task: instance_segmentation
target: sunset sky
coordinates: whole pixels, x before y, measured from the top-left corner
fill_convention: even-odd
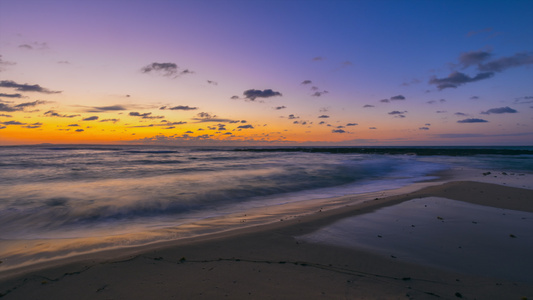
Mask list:
[[[0,0],[0,145],[59,143],[201,145],[533,145],[533,1],[314,1],[280,0],[142,1],[96,0],[87,1],[57,0]]]

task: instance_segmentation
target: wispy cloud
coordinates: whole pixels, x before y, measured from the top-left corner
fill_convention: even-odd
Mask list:
[[[84,121],[94,121],[99,119],[99,117],[97,116],[91,116],[89,117],[81,119]]]
[[[1,81],[0,82],[0,87],[9,88],[13,88],[18,91],[23,92],[38,92],[48,94],[52,94],[61,93],[61,91],[52,91],[37,84],[32,85],[28,84],[19,84],[13,81],[9,80],[3,80]]]
[[[177,77],[180,75],[185,75],[194,73],[195,72],[188,69],[184,69],[180,71],[176,63],[167,62],[163,63],[154,62],[144,67],[141,70],[142,73],[155,73],[163,76],[170,77]]]
[[[479,73],[473,77],[471,77],[463,73],[455,71],[448,75],[448,77],[442,78],[438,78],[434,76],[430,79],[429,84],[436,85],[439,90],[442,90],[446,88],[456,88],[467,83],[474,82],[490,78],[494,76],[494,72],[489,72]]]
[[[522,53],[517,53],[511,56],[501,58],[479,65],[479,70],[486,72],[501,72],[509,68],[524,66],[533,64],[533,52],[520,52]]]
[[[144,119],[161,119],[165,117],[163,116],[152,116],[152,114],[151,112],[145,113],[134,112],[130,112],[129,115],[132,116],[140,117]]]
[[[182,110],[187,111],[192,110],[196,110],[199,108],[197,107],[192,107],[188,106],[178,105],[179,106],[169,107],[166,106],[160,107],[160,110]]]

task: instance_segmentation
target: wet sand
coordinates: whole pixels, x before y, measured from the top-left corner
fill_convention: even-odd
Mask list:
[[[457,181],[437,184],[419,190],[383,198],[370,195],[355,204],[284,219],[277,222],[259,226],[252,226],[215,234],[150,245],[132,249],[123,249],[94,253],[12,271],[0,273],[0,295],[6,299],[222,299],[415,299],[533,299],[533,282],[506,279],[497,273],[487,276],[442,269],[438,267],[404,261],[394,255],[385,255],[365,249],[343,247],[300,240],[296,237],[314,232],[345,218],[363,214],[413,199],[429,197],[438,197],[504,209],[533,212],[533,190],[473,181]],[[533,258],[524,262],[524,273],[533,268]],[[351,199],[347,196],[338,203]]]

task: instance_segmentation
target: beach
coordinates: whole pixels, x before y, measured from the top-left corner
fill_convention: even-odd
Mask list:
[[[400,256],[379,254],[368,250],[303,241],[297,237],[317,231],[343,219],[366,214],[414,199],[429,197],[438,197],[510,211],[533,212],[530,174],[500,175],[495,177],[525,188],[505,186],[502,180],[498,184],[481,182],[488,178],[480,174],[475,181],[459,181],[426,183],[426,187],[387,197],[353,196],[366,198],[362,202],[281,219],[277,222],[167,242],[153,244],[137,248],[118,249],[78,256],[34,266],[8,274],[3,273],[0,285],[0,294],[7,299],[170,299],[174,298],[185,299],[303,299],[489,299],[533,299],[533,282],[512,280],[496,276],[486,276],[455,271],[424,264],[405,262]],[[511,267],[518,273],[527,273],[533,262],[530,258],[521,265]],[[496,259],[513,253],[498,253],[498,249],[483,249]],[[510,241],[527,238],[510,232],[506,237]],[[434,216],[437,220],[446,222],[440,216]]]

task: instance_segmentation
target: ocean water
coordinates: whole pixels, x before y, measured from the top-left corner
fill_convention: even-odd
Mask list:
[[[109,239],[115,236],[184,227],[198,221],[237,213],[260,207],[268,207],[294,202],[397,188],[417,182],[436,178],[433,173],[456,166],[468,166],[476,168],[496,168],[501,170],[533,172],[533,148],[501,149],[479,155],[474,152],[457,152],[458,148],[445,148],[443,152],[427,153],[428,148],[400,148],[397,152],[385,147],[378,151],[357,151],[353,148],[294,148],[272,149],[192,148],[141,146],[92,146],[82,145],[66,146],[43,145],[0,147],[0,252],[1,268],[24,254],[17,247],[32,248],[35,243],[46,241],[48,249],[55,249],[52,244],[56,241],[63,242],[89,237],[95,245],[102,239],[102,248],[112,247],[116,244],[136,245],[153,239],[138,238],[134,241],[125,242],[121,239]],[[71,245],[68,251],[83,251],[78,249]],[[35,247],[33,254],[42,251]]]

